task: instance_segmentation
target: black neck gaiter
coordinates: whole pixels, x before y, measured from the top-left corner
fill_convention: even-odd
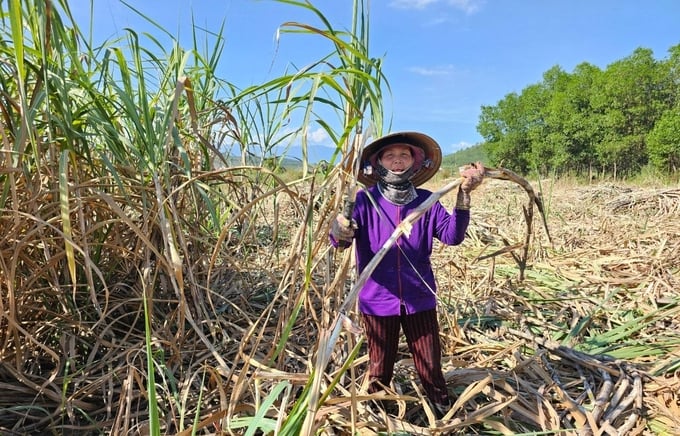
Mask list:
[[[416,189],[410,179],[416,172],[412,167],[404,172],[399,174],[389,171],[381,165],[377,164],[376,171],[379,177],[378,188],[382,195],[389,201],[394,204],[401,205],[407,204],[414,200],[417,196]]]

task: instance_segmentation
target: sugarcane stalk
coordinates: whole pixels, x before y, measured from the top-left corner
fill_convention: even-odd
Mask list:
[[[316,411],[318,410],[322,378],[326,367],[343,326],[352,322],[345,316],[344,311],[340,311],[329,330],[322,332],[320,346],[317,352],[317,360],[314,370],[310,394],[307,406],[307,413],[301,429],[301,434],[310,435],[314,432]],[[351,173],[345,170],[344,175],[350,174],[349,184],[343,202],[342,215],[351,223],[358,187],[358,175],[361,165],[361,151],[365,145],[364,141],[368,136],[363,134],[361,126],[358,126],[353,141],[348,160],[351,164]],[[321,346],[325,343],[331,346]]]

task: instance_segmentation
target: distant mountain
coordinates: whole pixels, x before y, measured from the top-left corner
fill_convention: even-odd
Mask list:
[[[286,168],[296,168],[301,167],[302,161],[299,159],[290,157],[280,156],[275,158],[280,161],[279,166]],[[262,159],[258,156],[247,156],[245,163],[246,165],[259,166],[262,164]],[[226,160],[230,166],[238,166],[242,165],[242,161],[241,156],[233,156],[227,156]],[[263,166],[267,166],[266,162]],[[275,159],[273,157],[269,159]]]
[[[328,146],[318,145],[311,145],[307,147],[307,161],[311,164],[317,163],[321,161],[329,161],[332,157],[336,149]],[[281,154],[285,154],[285,158],[302,161],[303,154],[301,146],[291,146],[284,150],[280,150]]]

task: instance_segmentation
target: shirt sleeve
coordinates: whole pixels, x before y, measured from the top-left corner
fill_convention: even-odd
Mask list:
[[[435,236],[443,243],[449,245],[458,245],[463,242],[470,220],[470,210],[454,209],[450,214],[439,201],[433,207],[433,212],[435,221]]]

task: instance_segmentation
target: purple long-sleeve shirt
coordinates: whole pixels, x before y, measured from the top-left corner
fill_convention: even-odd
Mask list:
[[[440,202],[436,203],[414,223],[409,236],[402,235],[389,250],[376,268],[359,293],[359,310],[363,313],[380,316],[399,315],[403,306],[406,313],[410,314],[436,308],[436,283],[430,259],[435,238],[448,245],[459,245],[464,239],[470,217],[469,210],[454,209],[451,215]],[[355,233],[356,257],[358,272],[362,271],[389,238],[398,224],[432,194],[429,190],[417,189],[417,198],[407,205],[396,205],[386,200],[375,186],[365,191],[358,191],[353,217],[358,227]],[[336,241],[331,235],[331,242],[335,247],[345,243]]]

